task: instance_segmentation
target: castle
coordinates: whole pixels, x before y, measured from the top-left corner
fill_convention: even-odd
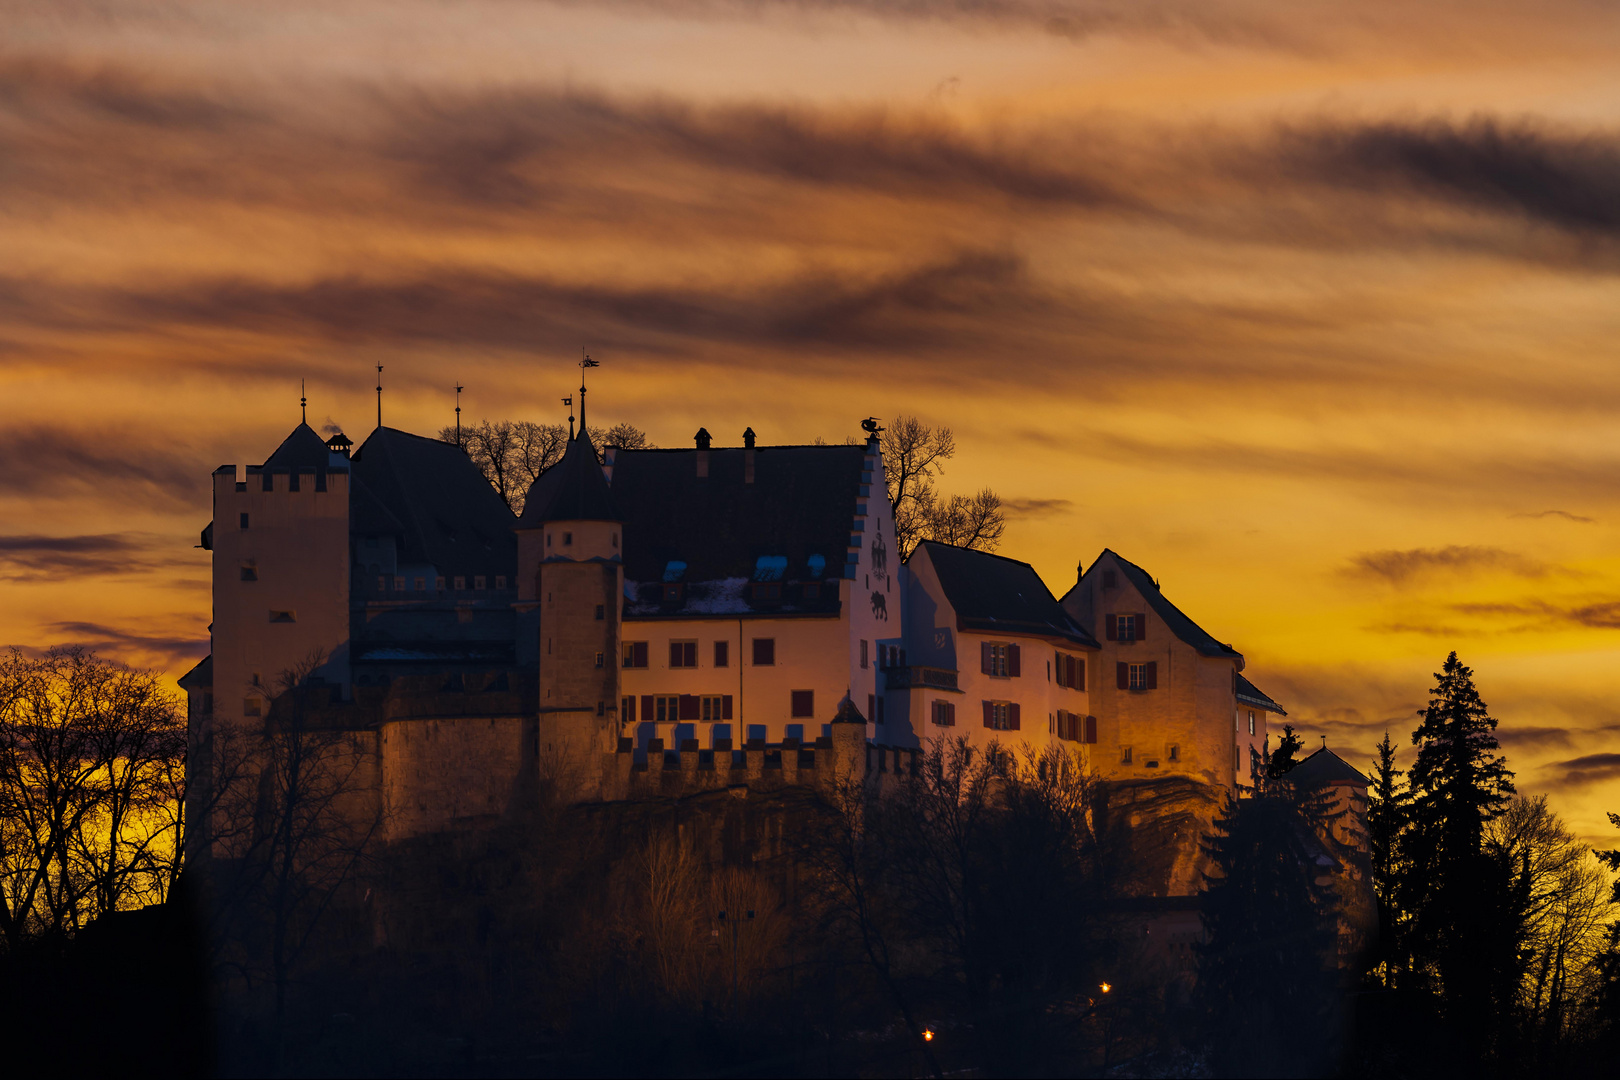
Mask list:
[[[222,466],[213,473],[214,517],[202,540],[213,555],[212,653],[186,677],[194,761],[205,762],[216,733],[263,725],[271,714],[277,675],[317,656],[303,683],[322,690],[322,723],[352,732],[376,762],[371,794],[386,810],[385,839],[397,841],[496,821],[542,786],[571,803],[663,797],[710,788],[747,789],[907,771],[921,748],[940,735],[1036,750],[1063,745],[1108,781],[1131,827],[1162,829],[1161,863],[1145,893],[1188,898],[1202,885],[1198,839],[1226,796],[1250,785],[1281,707],[1244,676],[1244,657],[1173,605],[1146,571],[1106,548],[1059,599],[1026,562],[927,541],[900,564],[879,436],[852,445],[758,446],[751,428],[737,447],[716,447],[702,429],[690,449],[596,449],[581,424],[560,461],[536,479],[517,518],[458,446],[379,425],[358,449],[300,424],[261,466]],[[1351,809],[1347,837],[1357,841],[1367,781],[1324,748],[1301,771]],[[1196,934],[1196,917],[1182,914],[1176,934]],[[209,822],[192,820],[204,845]]]

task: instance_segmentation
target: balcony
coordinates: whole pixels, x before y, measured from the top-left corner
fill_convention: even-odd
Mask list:
[[[924,666],[896,666],[884,669],[889,689],[903,689],[917,687],[925,687],[952,690],[958,690],[958,670]]]

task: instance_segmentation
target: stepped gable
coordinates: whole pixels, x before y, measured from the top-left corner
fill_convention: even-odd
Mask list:
[[[1235,695],[1238,701],[1259,707],[1282,716],[1287,716],[1286,711],[1277,703],[1241,674],[1236,674]]]
[[[1165,597],[1150,575],[1144,569],[1105,548],[1103,554],[1112,556],[1129,581],[1180,640],[1194,647],[1203,655],[1241,659],[1243,655],[1230,646],[1215,639]],[[1101,559],[1100,555],[1087,574],[1095,571]]]
[[[1349,783],[1366,787],[1369,783],[1368,778],[1328,748],[1322,747],[1298,763],[1287,774],[1287,779],[1297,786],[1317,787],[1340,783]]]
[[[593,444],[583,428],[568,444],[561,459],[534,480],[528,491],[523,513],[515,526],[520,529],[539,528],[545,521],[621,521]]]
[[[463,451],[455,445],[382,426],[374,431],[352,457],[351,531],[359,533],[392,534],[401,538],[401,563],[429,563],[443,575],[514,574],[517,561],[512,512]]]
[[[859,445],[617,451],[613,468],[612,497],[625,525],[625,570],[627,580],[650,584],[664,581],[672,563],[683,563],[678,580],[686,582],[752,581],[761,570],[760,559],[786,559],[779,581],[838,579],[842,572],[859,502],[884,498],[881,480],[862,495],[866,448]],[[707,476],[698,476],[698,454],[708,454]],[[754,482],[745,482],[748,454],[754,455]],[[838,610],[835,590],[834,594],[827,610]]]
[[[925,540],[919,547],[925,547],[943,589],[963,629],[981,632],[1006,632],[1058,637],[1089,647],[1099,647],[1094,637],[1067,614],[1030,564],[998,555]]]
[[[285,468],[295,472],[302,468],[314,468],[323,472],[327,469],[332,457],[332,452],[323,439],[305,423],[300,423],[267,459],[261,468],[266,470],[280,468]]]

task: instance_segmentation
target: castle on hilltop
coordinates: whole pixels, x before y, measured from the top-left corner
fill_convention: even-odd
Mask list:
[[[387,808],[385,839],[396,841],[499,821],[539,790],[573,803],[677,797],[686,792],[815,784],[836,776],[905,775],[921,748],[940,735],[1025,748],[1068,747],[1108,783],[1132,827],[1163,827],[1163,865],[1147,893],[1189,897],[1202,885],[1198,839],[1226,796],[1252,784],[1272,725],[1285,711],[1244,676],[1244,657],[1169,602],[1148,572],[1106,548],[1058,599],[1027,562],[927,541],[900,563],[878,434],[854,445],[761,446],[750,428],[739,446],[716,447],[705,429],[687,449],[597,449],[581,423],[560,461],[536,479],[517,518],[458,445],[380,426],[353,453],[342,434],[326,440],[301,423],[260,466],[222,466],[213,473],[214,518],[202,536],[213,557],[212,654],[185,677],[194,761],[206,762],[216,734],[262,727],[273,714],[279,673],[296,668],[320,697],[321,724],[354,733],[375,761],[372,796]],[[1324,748],[1301,767],[1351,810],[1351,835],[1364,814],[1367,781]]]

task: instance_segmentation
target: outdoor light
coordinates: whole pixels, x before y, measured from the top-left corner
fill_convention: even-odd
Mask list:
[[[925,1042],[932,1042],[936,1034],[933,1030],[925,1028],[922,1033],[922,1036]]]
[[[1112,988],[1111,984],[1107,982],[1100,983],[1100,991],[1105,994],[1110,993]]]

